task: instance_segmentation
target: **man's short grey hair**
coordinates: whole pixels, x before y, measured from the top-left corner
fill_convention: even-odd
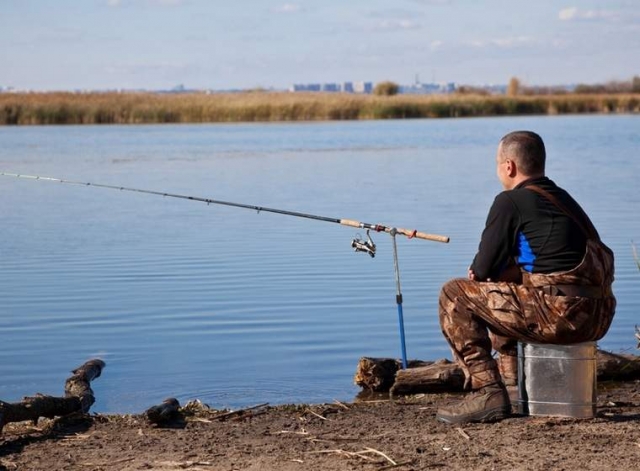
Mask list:
[[[516,161],[519,169],[523,174],[529,176],[533,175],[544,174],[545,170],[546,152],[544,143],[541,137],[536,133],[529,131],[514,131],[504,136],[500,142],[502,153]]]

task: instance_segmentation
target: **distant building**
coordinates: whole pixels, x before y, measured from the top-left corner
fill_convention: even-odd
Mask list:
[[[321,90],[325,92],[339,92],[340,90],[340,86],[336,83],[327,83],[322,85]]]
[[[319,84],[293,84],[289,89],[289,91],[294,92],[316,92],[321,91],[321,85]]]
[[[342,91],[346,93],[353,93],[354,91],[353,83],[351,82],[344,82],[342,86]]]
[[[373,85],[372,82],[354,82],[353,87],[355,93],[372,93],[373,89]]]
[[[408,94],[444,94],[453,93],[456,89],[456,84],[452,82],[448,83],[422,83],[416,82],[415,84],[406,86],[400,86],[399,93]]]
[[[339,92],[341,91],[347,93],[372,93],[373,89],[373,85],[372,82],[345,82],[342,84],[335,83],[313,84],[293,84],[287,89],[291,92]]]
[[[507,85],[500,85],[488,84],[490,85],[486,85],[479,87],[482,89],[490,93],[495,94],[506,94],[507,90]]]
[[[451,93],[455,92],[456,88],[456,84],[454,82],[450,82],[444,85],[444,89],[445,93]]]

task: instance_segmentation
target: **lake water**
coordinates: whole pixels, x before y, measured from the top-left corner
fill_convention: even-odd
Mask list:
[[[379,253],[374,259],[351,251],[351,239],[360,231],[335,224],[136,193],[0,177],[0,212],[2,235],[0,246],[0,400],[13,401],[38,392],[60,396],[69,371],[93,356],[104,359],[108,367],[92,385],[97,397],[95,412],[139,412],[173,395],[182,402],[198,398],[214,407],[241,407],[267,402],[271,404],[352,400],[359,390],[352,380],[360,356],[400,357],[391,238],[388,234],[373,234]],[[41,127],[0,127],[0,171],[142,188],[403,227],[450,236],[451,244],[397,238],[408,357],[423,359],[451,358],[437,321],[438,288],[451,277],[464,276],[477,246],[488,208],[500,188],[494,166],[495,146],[502,135],[517,128],[539,131],[547,143],[549,176],[579,199],[616,255],[617,316],[601,347],[615,351],[635,349],[633,327],[638,320],[640,273],[634,262],[630,241],[640,238],[640,192],[636,186],[640,173],[640,116],[567,116],[545,117],[279,124]]]

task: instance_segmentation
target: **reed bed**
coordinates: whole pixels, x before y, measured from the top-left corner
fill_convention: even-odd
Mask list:
[[[408,118],[432,118],[593,113],[640,113],[640,94],[576,94],[527,96],[439,95],[408,95],[382,96],[324,93],[293,93],[247,92],[243,93],[213,94],[198,93],[186,94],[123,93],[10,93],[0,94],[0,125],[93,124],[192,123],[342,120],[399,119]]]

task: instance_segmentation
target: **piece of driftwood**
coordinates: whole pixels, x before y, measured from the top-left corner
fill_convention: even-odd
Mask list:
[[[449,360],[443,359],[428,365],[398,370],[395,375],[395,380],[393,385],[390,390],[392,395],[399,394],[410,394],[418,392],[427,392],[431,393],[464,391],[465,377],[463,370]]]
[[[65,381],[65,397],[56,397],[38,394],[32,397],[25,397],[20,403],[9,403],[0,401],[0,434],[7,423],[30,420],[36,423],[40,417],[53,418],[68,415],[76,412],[87,413],[95,401],[94,394],[89,383],[100,375],[106,364],[100,359],[91,359],[78,368],[72,371],[73,375]]]
[[[366,390],[377,392],[385,392],[390,391],[394,394],[406,394],[452,392],[458,392],[463,390],[465,378],[462,369],[454,362],[448,360],[430,361],[409,361],[407,369],[401,369],[401,362],[397,359],[364,357],[360,359],[354,379],[354,383]],[[615,354],[598,349],[597,354],[597,381],[626,381],[640,379],[640,356],[629,354]]]
[[[640,356],[631,354],[616,354],[598,349],[596,362],[597,366],[597,377],[598,381],[630,381],[640,379]]]
[[[365,389],[376,392],[387,392],[394,385],[396,372],[401,369],[402,362],[399,360],[388,358],[380,358],[362,357],[359,362],[354,379],[355,384]],[[432,361],[411,360],[407,363],[408,368],[413,368],[425,366],[433,364]]]
[[[146,410],[144,414],[149,421],[157,425],[164,425],[181,417],[179,401],[175,398],[166,398],[161,404],[153,406]]]

